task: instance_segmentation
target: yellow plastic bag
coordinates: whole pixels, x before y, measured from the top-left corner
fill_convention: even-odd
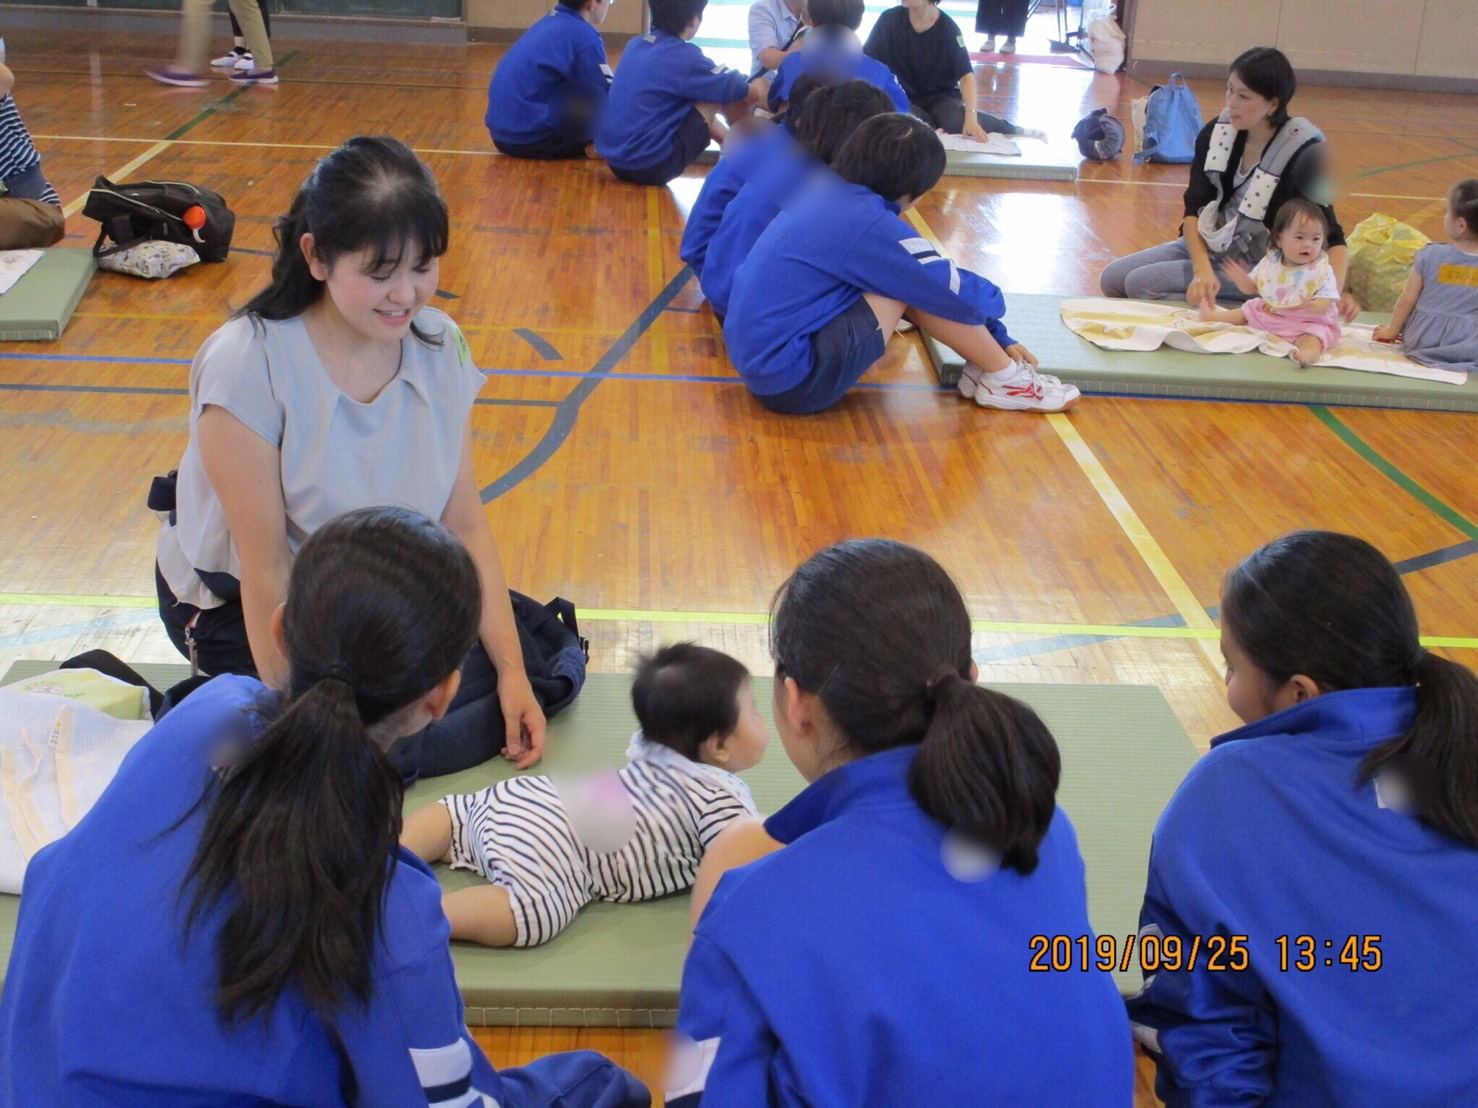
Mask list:
[[[1347,238],[1349,257],[1346,286],[1368,311],[1391,312],[1404,287],[1418,250],[1431,242],[1420,231],[1385,214],[1376,213],[1359,222]]]

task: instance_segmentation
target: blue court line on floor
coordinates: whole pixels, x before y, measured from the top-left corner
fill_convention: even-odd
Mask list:
[[[1416,556],[1393,564],[1400,575],[1421,571],[1468,557],[1478,552],[1478,541],[1469,540],[1424,555]]]
[[[529,328],[515,328],[512,332],[527,343],[547,361],[560,361],[564,360],[560,352],[541,336]]]
[[[581,406],[656,320],[692,277],[692,270],[685,265],[658,295],[595,364],[560,404],[548,430],[529,453],[502,476],[481,491],[482,502],[488,503],[515,487],[535,472],[558,451],[572,431]]]
[[[695,315],[701,313],[701,308],[690,308],[673,305],[670,305],[666,310],[672,312]]]
[[[142,356],[65,355],[51,354],[32,354],[12,352],[0,352],[0,359],[21,361],[62,362],[89,362],[93,363],[187,365],[193,363],[191,358],[166,358]]]
[[[0,650],[26,646],[84,634],[130,627],[158,618],[158,613],[153,609],[139,609],[54,627],[37,629],[0,637]]]

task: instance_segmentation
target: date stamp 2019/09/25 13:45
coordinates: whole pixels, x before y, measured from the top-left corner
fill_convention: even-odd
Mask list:
[[[1163,935],[1155,927],[1133,935],[1033,935],[1029,942],[1031,972],[1112,971],[1126,972],[1137,966],[1145,974],[1167,971],[1241,972],[1251,968],[1251,944],[1248,935]],[[1322,968],[1361,972],[1377,972],[1383,964],[1380,935],[1350,935],[1327,939],[1308,935],[1278,935],[1273,940],[1279,972],[1309,972]]]

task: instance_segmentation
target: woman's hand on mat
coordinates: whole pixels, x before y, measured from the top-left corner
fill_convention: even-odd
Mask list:
[[[1341,294],[1339,304],[1339,313],[1342,321],[1346,323],[1352,322],[1363,308],[1360,302],[1350,291],[1344,290]]]
[[[978,118],[973,117],[973,113],[967,112],[967,117],[963,124],[963,136],[976,142],[985,143],[989,141],[989,137],[979,122]]]
[[[1215,306],[1216,295],[1220,288],[1220,282],[1213,271],[1205,274],[1197,274],[1189,284],[1185,298],[1189,306],[1198,309]]]
[[[546,720],[526,675],[520,672],[516,674],[500,673],[497,693],[505,724],[505,744],[502,754],[520,769],[528,769],[541,759],[545,740]]]
[[[1015,362],[1026,362],[1034,368],[1038,366],[1038,360],[1023,344],[1015,343],[1005,348],[1005,353]]]

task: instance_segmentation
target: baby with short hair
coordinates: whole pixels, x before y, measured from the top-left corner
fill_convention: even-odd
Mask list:
[[[731,820],[758,815],[748,787],[736,774],[760,762],[769,737],[743,664],[720,652],[688,642],[663,647],[639,664],[632,687],[633,706],[641,728],[632,738],[623,770],[580,780],[540,775],[513,777],[471,794],[452,794],[406,817],[401,844],[427,862],[441,861],[482,874],[490,883],[443,895],[443,906],[454,937],[492,946],[532,946],[548,941],[571,923],[580,908],[594,900],[628,903],[681,892],[692,885],[705,850]]]

